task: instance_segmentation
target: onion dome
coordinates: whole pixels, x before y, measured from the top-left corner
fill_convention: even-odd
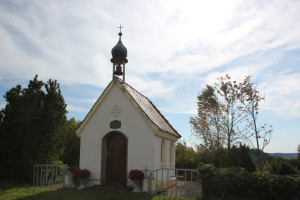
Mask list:
[[[112,57],[111,62],[115,64],[121,64],[126,63],[129,61],[125,58],[127,58],[127,50],[125,46],[123,44],[121,40],[122,33],[121,32],[117,35],[119,35],[119,40],[117,44],[113,47],[111,53],[112,53]]]

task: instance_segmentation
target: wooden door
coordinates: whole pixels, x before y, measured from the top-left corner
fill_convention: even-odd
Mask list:
[[[112,133],[107,140],[107,154],[106,175],[107,185],[118,186],[126,186],[127,176],[127,165],[126,158],[127,160],[126,140],[125,136],[119,133]]]

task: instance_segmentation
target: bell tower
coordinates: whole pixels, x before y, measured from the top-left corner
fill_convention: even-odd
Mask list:
[[[113,64],[113,79],[115,75],[116,76],[118,77],[122,76],[122,80],[124,84],[125,80],[125,64],[129,61],[125,58],[127,58],[127,50],[125,46],[123,44],[121,40],[122,33],[121,30],[123,28],[120,24],[120,27],[117,27],[120,29],[119,36],[119,40],[117,44],[111,49],[112,57],[111,61]]]

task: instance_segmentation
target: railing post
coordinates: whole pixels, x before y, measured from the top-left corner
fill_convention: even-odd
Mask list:
[[[37,171],[36,184],[38,187],[38,181],[39,169],[39,165],[37,165]]]
[[[48,186],[48,165],[46,165],[46,174],[45,172],[46,180],[46,186]]]
[[[177,197],[177,191],[178,177],[178,170],[174,170],[176,171],[176,185],[175,190],[176,194],[175,197]]]
[[[167,198],[168,196],[168,192],[169,186],[168,188],[169,183],[168,185],[169,181],[169,169],[167,169]]]
[[[150,186],[149,189],[149,193],[152,194],[152,172],[150,172],[149,181]]]
[[[57,166],[55,166],[56,168],[56,173],[55,180],[55,184],[57,184]]]
[[[163,193],[163,187],[164,183],[163,172],[163,168],[161,168],[162,170],[162,174],[161,187],[161,196]]]
[[[157,177],[158,171],[154,171],[156,172],[156,181],[155,179],[156,183],[155,190],[156,192],[156,196],[157,194]]]
[[[42,185],[42,179],[43,175],[42,174],[43,170],[43,166],[41,164],[41,172],[40,185]]]
[[[54,184],[53,175],[54,177],[54,175],[53,164],[51,170],[52,182],[51,182],[53,186]]]
[[[192,197],[193,191],[193,171],[191,169],[191,196],[190,196],[192,199],[193,195]]]
[[[68,164],[66,164],[65,168],[64,166],[63,180],[63,187],[65,187],[65,177],[68,173]]]

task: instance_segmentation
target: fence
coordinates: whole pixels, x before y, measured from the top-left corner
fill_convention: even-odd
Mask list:
[[[150,193],[156,196],[172,197],[185,198],[200,198],[202,194],[202,189],[199,178],[199,172],[195,170],[189,169],[177,169],[161,168],[150,172],[150,176],[148,177],[149,181],[149,193]]]
[[[56,188],[65,186],[65,175],[68,175],[68,171],[69,167],[68,166],[62,167],[64,166],[54,165],[43,164],[33,165],[33,186],[48,187],[54,187]]]

